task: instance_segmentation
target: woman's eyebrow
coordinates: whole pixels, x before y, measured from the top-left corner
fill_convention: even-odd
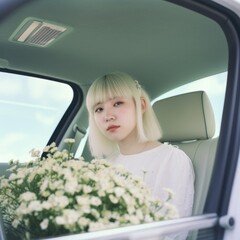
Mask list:
[[[115,96],[113,97],[111,97],[106,100],[108,101],[110,100],[121,99],[125,97]],[[97,107],[96,106],[104,103],[104,101],[101,101],[97,102],[97,103],[93,105],[93,107]]]

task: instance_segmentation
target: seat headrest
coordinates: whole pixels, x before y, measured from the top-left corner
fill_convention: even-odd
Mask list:
[[[157,101],[153,104],[153,108],[158,119],[162,130],[162,136],[161,141],[166,142],[186,141],[195,140],[200,140],[212,138],[215,132],[215,120],[213,110],[209,99],[207,95],[204,91],[199,91],[178,95]]]

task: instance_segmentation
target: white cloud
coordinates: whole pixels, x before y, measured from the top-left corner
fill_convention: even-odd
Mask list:
[[[18,160],[20,162],[29,162],[31,159],[31,157],[29,153],[24,153],[18,154],[18,156],[16,159],[16,153],[14,152],[6,152],[2,154],[2,152],[0,156],[0,161],[3,162],[9,162],[11,160]]]
[[[56,117],[53,115],[48,115],[38,112],[36,113],[35,114],[35,119],[41,124],[47,126],[54,126],[54,125],[56,121]]]
[[[158,98],[153,101],[155,101],[164,98],[184,93],[202,90],[206,92],[209,97],[212,98],[216,96],[224,96],[226,87],[227,73],[222,73],[213,76],[198,80],[177,88],[162,95]]]
[[[20,142],[25,139],[27,135],[23,133],[9,133],[7,134],[0,139],[0,144],[1,148],[7,147],[11,146],[12,147],[16,144]]]
[[[12,159],[16,159],[16,153],[20,152],[22,149],[21,150],[21,145],[24,140],[26,140],[27,136],[25,133],[20,133],[20,132],[18,133],[9,133],[4,136],[0,139],[0,161],[3,162],[8,162]]]
[[[68,102],[69,104],[69,101],[72,97],[73,93],[71,87],[66,84],[62,84],[62,83],[45,80],[42,80],[29,78],[28,81],[28,85],[29,91],[28,91],[32,98],[39,99],[41,99],[48,100],[50,104],[52,100],[58,102]]]
[[[57,101],[60,102],[60,101],[62,102],[66,102],[70,103],[71,99],[72,101],[73,96],[73,92],[70,86],[66,85],[61,85],[60,87],[59,85],[57,91],[53,91],[52,94],[52,98]]]
[[[20,93],[22,88],[21,83],[10,79],[0,79],[1,86],[0,91],[0,95],[3,96],[14,96]]]
[[[46,139],[40,135],[39,134],[40,138],[34,138],[34,135],[31,135],[31,133],[16,132],[16,133],[12,132],[4,135],[0,140],[0,162],[8,162],[13,159],[14,160],[18,160],[21,162],[27,162],[31,160],[32,158],[30,152],[31,149],[34,148],[41,150],[43,148],[44,142],[48,140]]]
[[[47,110],[56,111],[57,109],[53,107],[43,106],[45,105],[39,105],[33,104],[22,102],[11,101],[1,100],[0,98],[0,103],[5,104],[24,107],[30,108],[39,109]]]
[[[192,83],[191,84],[186,86],[186,92],[198,90],[203,90],[210,96],[220,95],[224,95],[225,94],[226,84],[226,80],[227,76],[222,75],[218,76],[214,76],[203,79]]]

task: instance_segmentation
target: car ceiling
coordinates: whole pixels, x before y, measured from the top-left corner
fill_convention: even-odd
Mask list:
[[[228,46],[223,32],[217,23],[200,14],[163,0],[42,0],[27,1],[6,14],[0,23],[0,66],[13,70],[18,70],[74,82],[83,86],[89,85],[96,78],[108,72],[117,71],[127,72],[140,81],[153,98],[170,89],[200,78],[227,70],[228,58]],[[63,26],[67,26],[67,32],[54,42],[45,47],[38,47],[28,44],[11,41],[11,36],[27,18],[36,19]]]

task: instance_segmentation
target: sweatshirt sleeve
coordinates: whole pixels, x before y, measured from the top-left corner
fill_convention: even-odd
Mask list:
[[[177,148],[172,146],[172,148],[169,155],[164,168],[164,172],[160,170],[157,180],[157,187],[160,192],[163,191],[163,188],[169,188],[174,192],[174,196],[171,202],[175,205],[178,210],[180,217],[184,217],[191,216],[193,204],[194,196],[194,182],[195,176],[193,167],[190,158],[181,150]],[[163,196],[162,192],[159,194]]]
[[[176,170],[179,169],[179,171],[176,171],[176,182],[174,183],[176,186],[176,190],[175,201],[173,198],[173,203],[175,202],[176,205],[179,211],[179,213],[180,217],[184,217],[191,216],[194,198],[194,182],[195,176],[191,160],[190,161],[189,157],[183,152],[177,154],[178,156],[176,160],[175,159],[176,165]]]

